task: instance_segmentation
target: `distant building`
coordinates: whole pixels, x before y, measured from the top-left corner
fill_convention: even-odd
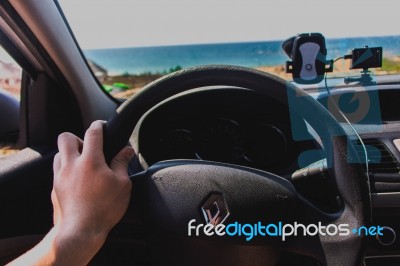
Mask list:
[[[108,71],[104,68],[94,62],[90,60],[88,60],[88,63],[94,74],[97,78],[100,81],[104,81],[108,76]]]
[[[16,96],[19,96],[21,83],[22,70],[17,64],[13,63],[6,63],[0,60],[0,88],[4,89],[9,92]]]
[[[16,64],[12,63],[6,63],[0,60],[0,80],[8,80],[8,82],[16,82],[21,80],[21,76],[22,72],[21,68]]]

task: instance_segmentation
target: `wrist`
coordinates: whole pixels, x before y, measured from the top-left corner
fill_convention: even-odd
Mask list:
[[[66,228],[62,229],[59,225],[52,228],[42,241],[36,246],[22,256],[10,263],[10,265],[87,265],[104,243],[107,236],[108,235],[103,233],[97,234],[89,233],[76,230],[66,230]]]
[[[86,242],[91,244],[100,245],[104,244],[105,241],[111,228],[109,229],[94,222],[90,223],[79,220],[71,220],[62,219],[59,223],[54,226],[54,229],[56,233],[57,238],[61,241],[65,241],[72,240],[82,242],[83,244]]]
[[[65,265],[86,265],[95,255],[100,249],[103,245],[107,237],[108,232],[97,232],[81,230],[77,228],[72,228],[70,229],[58,227],[54,227],[52,230],[54,235],[53,240],[54,256],[56,264]],[[69,257],[68,261],[64,261],[66,257]]]

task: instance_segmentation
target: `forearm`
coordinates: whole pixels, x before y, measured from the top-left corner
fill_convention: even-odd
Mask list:
[[[54,228],[53,228],[38,245],[26,253],[9,264],[10,265],[87,265],[88,263],[101,247],[105,241],[106,235],[88,235],[84,233],[75,233],[63,232]]]

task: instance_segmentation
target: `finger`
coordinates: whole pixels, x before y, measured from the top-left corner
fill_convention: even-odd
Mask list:
[[[98,160],[105,161],[103,151],[103,126],[105,122],[103,121],[97,120],[99,121],[94,121],[91,125],[87,130],[85,134],[83,146],[82,155],[86,157],[93,158],[94,160]]]
[[[130,161],[133,157],[135,153],[134,149],[132,147],[126,146],[128,147],[125,147],[115,156],[111,162],[110,167],[116,175],[120,177],[127,176],[128,165]]]
[[[60,134],[58,138],[58,147],[62,163],[67,162],[68,162],[72,159],[79,156],[80,155],[81,145],[81,139],[71,133],[66,132],[61,134]]]
[[[51,199],[53,207],[53,225],[56,225],[60,219],[60,212],[61,212],[58,200],[55,192],[54,189],[53,189],[51,193]]]
[[[54,156],[53,165],[53,174],[56,175],[59,171],[61,167],[61,162],[60,153],[58,153]]]

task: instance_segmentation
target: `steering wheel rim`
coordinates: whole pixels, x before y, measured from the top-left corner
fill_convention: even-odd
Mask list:
[[[346,223],[355,227],[369,224],[368,220],[370,208],[369,204],[367,183],[359,164],[349,163],[349,157],[356,157],[354,149],[345,132],[335,119],[323,106],[310,96],[290,83],[273,75],[255,70],[236,66],[202,66],[176,72],[159,79],[145,87],[137,94],[125,101],[117,111],[116,115],[106,122],[104,129],[104,153],[108,162],[128,141],[134,127],[143,115],[154,106],[164,100],[176,94],[195,88],[217,85],[224,85],[242,87],[275,99],[291,108],[307,121],[320,136],[323,141],[328,160],[332,162],[332,171],[335,183],[343,204],[341,210],[335,215],[322,214],[320,219],[326,219],[335,224]],[[329,265],[353,265],[360,264],[363,259],[365,244],[364,238],[351,235],[345,237],[341,236],[333,237],[319,236],[322,254],[319,259]],[[166,169],[170,170],[179,165],[188,165],[192,168],[198,167],[199,162],[173,161],[155,165],[145,172],[138,175],[137,181],[147,187],[155,186],[154,177]],[[302,204],[308,205],[303,211],[314,213],[316,208],[294,190],[293,195]],[[306,248],[302,250],[302,245],[293,240],[294,251],[318,256]],[[215,163],[205,163],[209,168],[222,167],[230,167],[223,164]],[[288,98],[290,94],[295,97],[297,102],[295,106],[289,106]],[[275,186],[279,189],[277,183],[271,183],[265,186]],[[240,167],[234,171],[250,171]],[[290,185],[284,184],[283,186],[291,191]],[[153,209],[158,216],[162,211]],[[270,173],[265,179],[274,178]],[[146,197],[150,201],[149,195],[154,195],[149,192]]]

